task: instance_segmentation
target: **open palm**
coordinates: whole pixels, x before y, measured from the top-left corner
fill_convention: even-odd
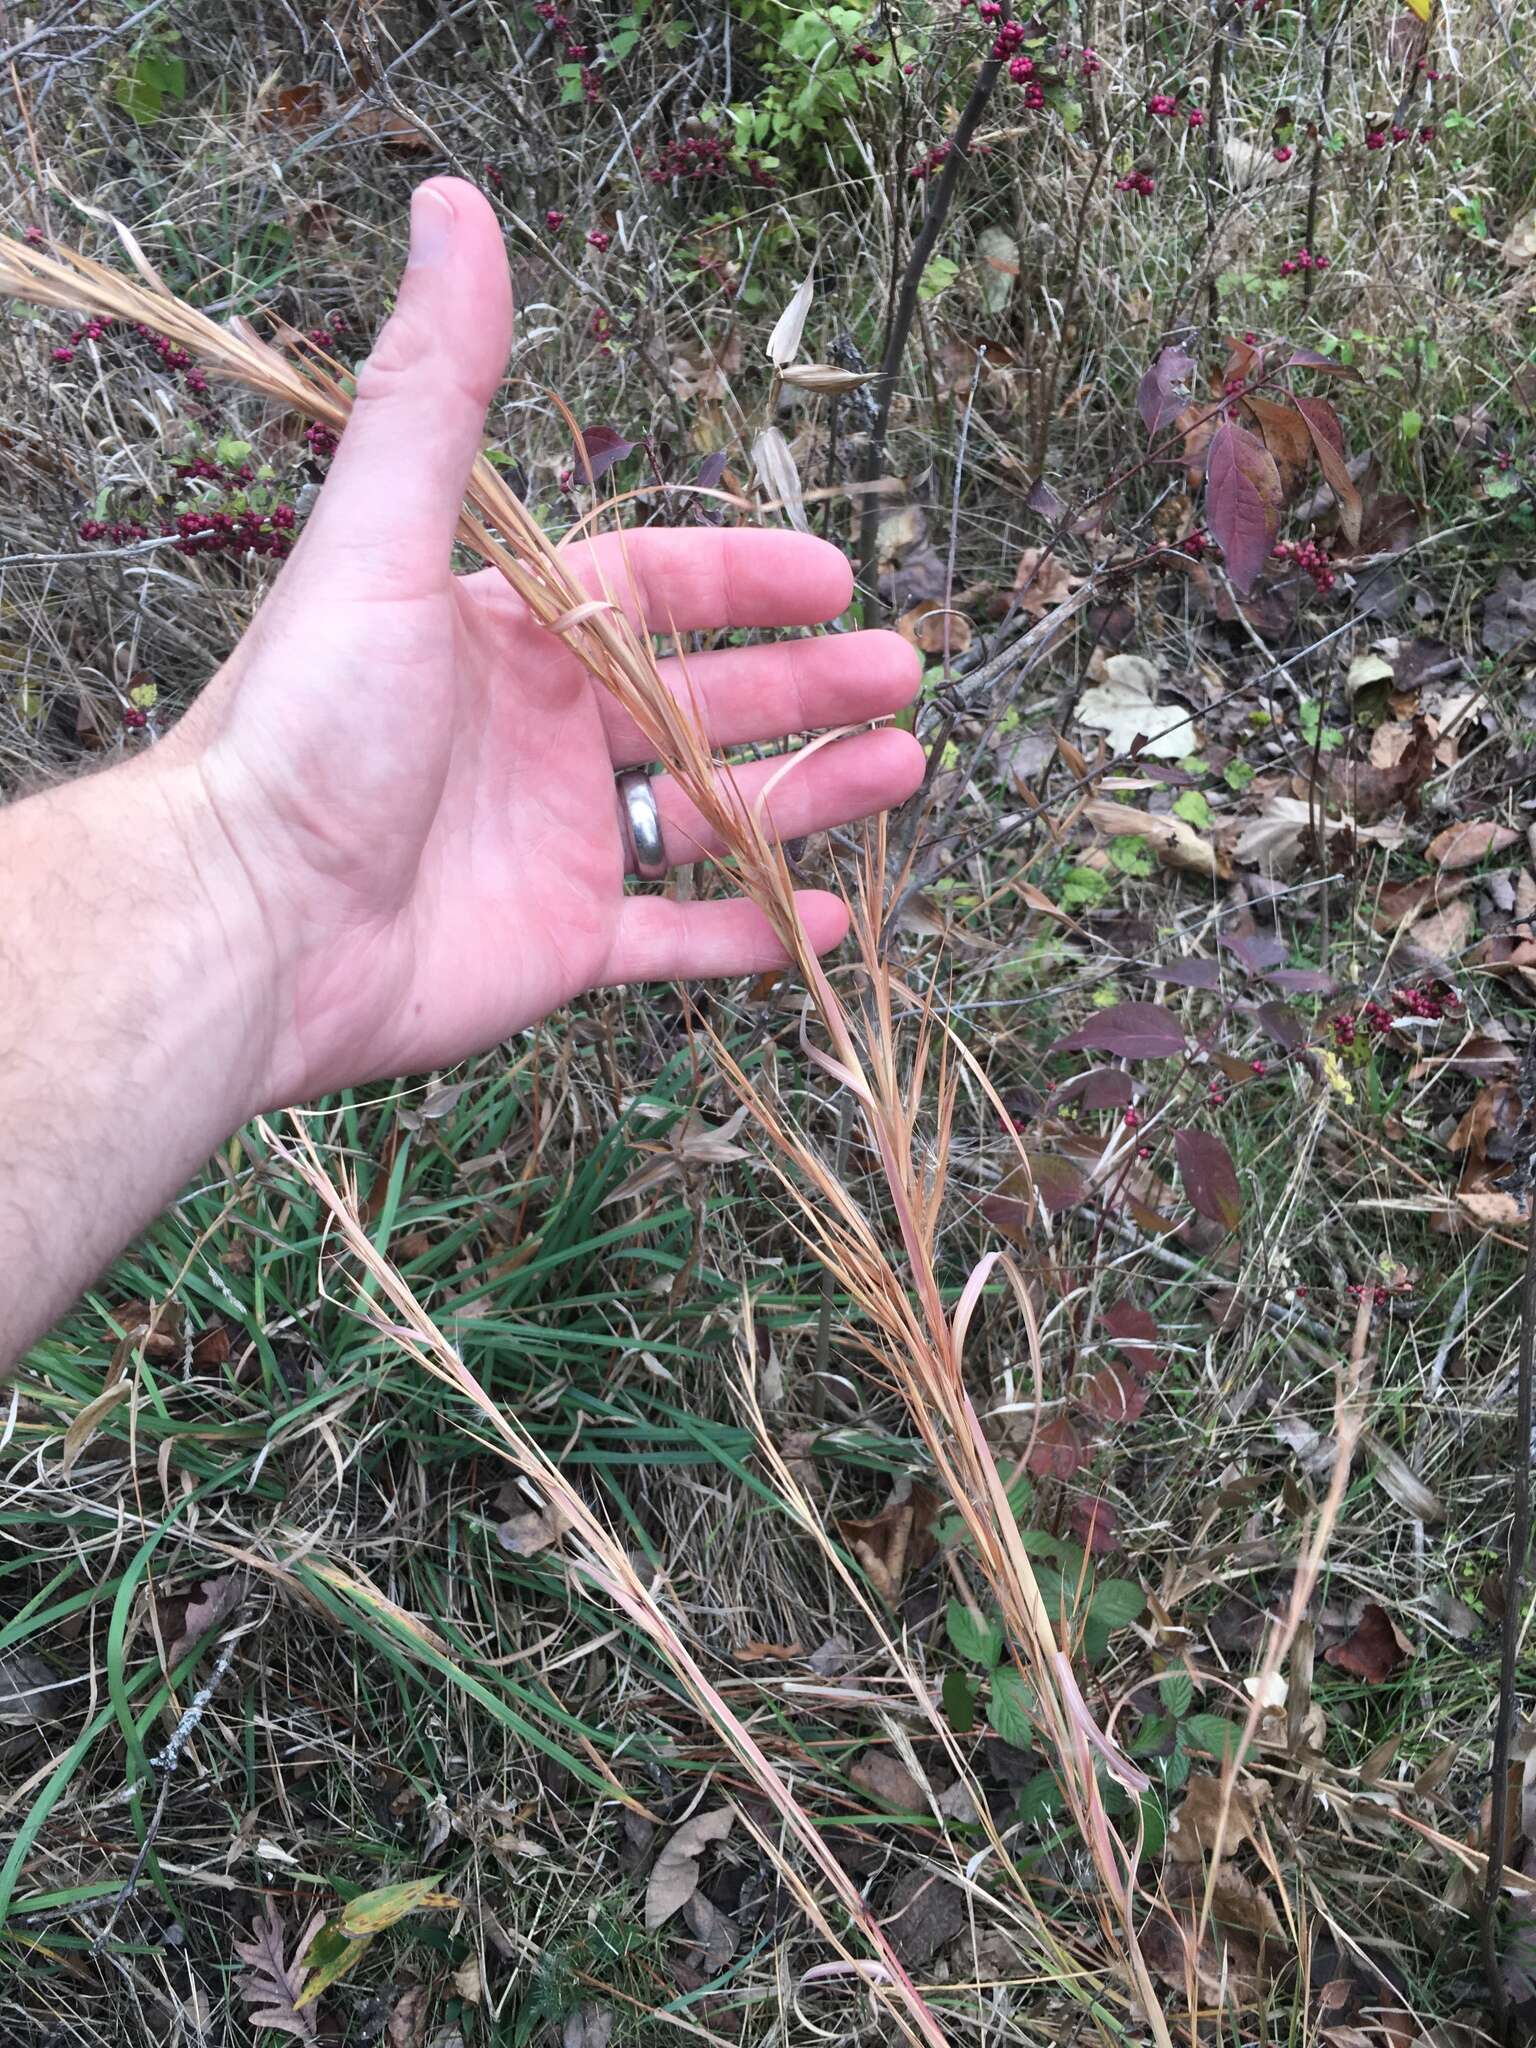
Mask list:
[[[607,983],[746,972],[783,957],[764,918],[745,901],[686,903],[626,890],[614,773],[648,758],[640,733],[493,571],[455,579],[448,562],[462,495],[511,341],[510,287],[496,219],[472,186],[433,179],[413,199],[411,255],[395,312],[358,378],[357,406],[303,538],[248,635],[173,739],[191,752],[273,936],[285,1002],[273,1052],[271,1099],[292,1100],[344,1082],[435,1067],[494,1042],[583,990]],[[847,563],[835,549],[805,536],[768,531],[647,529],[572,552],[578,580],[623,602],[648,630],[666,633],[820,622],[842,611],[852,591]],[[695,654],[674,676],[721,746],[881,717],[907,701],[918,679],[915,655],[896,635],[862,633]],[[776,782],[768,810],[775,830],[795,837],[900,802],[921,779],[922,754],[908,734],[884,729],[834,743]],[[674,864],[715,849],[691,804],[663,778],[654,785]],[[845,913],[836,897],[807,891],[802,912],[818,945],[841,937]],[[737,770],[749,796],[782,763]]]

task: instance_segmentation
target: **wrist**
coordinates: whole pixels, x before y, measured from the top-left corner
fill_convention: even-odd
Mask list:
[[[242,861],[203,778],[197,756],[178,747],[175,735],[122,770],[73,785],[94,852],[99,898],[109,914],[120,915],[124,972],[131,980],[138,960],[152,986],[153,1037],[135,1049],[144,1085],[169,1084],[185,1102],[187,1080],[196,1087],[192,1102],[213,1146],[253,1115],[274,1105],[270,1084],[283,980],[283,961],[254,879]]]

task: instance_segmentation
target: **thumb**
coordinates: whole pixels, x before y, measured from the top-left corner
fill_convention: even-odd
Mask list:
[[[409,255],[393,312],[357,375],[355,405],[305,535],[309,557],[324,555],[326,580],[335,594],[419,595],[437,588],[447,572],[449,553],[470,469],[483,444],[485,412],[504,374],[513,329],[511,288],[499,224],[483,195],[462,179],[436,178],[419,185],[412,197]]]

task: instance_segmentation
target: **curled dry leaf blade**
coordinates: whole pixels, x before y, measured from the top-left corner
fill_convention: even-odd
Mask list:
[[[759,433],[753,443],[754,466],[760,483],[770,498],[780,504],[791,524],[800,532],[810,532],[804,506],[802,485],[794,458],[782,432],[776,427],[770,426]]]
[[[814,294],[813,276],[809,274],[799,285],[777,321],[768,341],[766,353],[771,364],[781,370],[792,364],[798,352]]]

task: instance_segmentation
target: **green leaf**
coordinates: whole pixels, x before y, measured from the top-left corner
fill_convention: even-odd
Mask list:
[[[1189,1713],[1193,1697],[1193,1683],[1188,1673],[1180,1668],[1164,1673],[1159,1682],[1159,1695],[1166,1710],[1177,1719],[1181,1719]]]
[[[942,1683],[941,1694],[944,1713],[954,1731],[961,1735],[970,1733],[975,1726],[977,1690],[976,1683],[958,1669],[952,1669],[946,1673]]]
[[[1134,1582],[1123,1579],[1106,1579],[1099,1582],[1092,1596],[1089,1610],[1093,1618],[1112,1628],[1128,1626],[1139,1619],[1145,1607],[1145,1598],[1141,1588]]]
[[[1061,890],[1061,907],[1070,910],[1076,908],[1095,908],[1102,904],[1111,893],[1113,885],[1107,876],[1100,870],[1079,866],[1067,871]]]
[[[992,1619],[977,1620],[960,1601],[951,1598],[946,1609],[946,1624],[949,1641],[958,1655],[989,1670],[997,1664],[1002,1654],[1003,1634],[1000,1624]]]
[[[1033,1502],[1034,1494],[1033,1484],[1027,1472],[1021,1470],[1005,1491],[1010,1509],[1016,1521],[1021,1519]]]
[[[1519,488],[1519,478],[1512,472],[1502,472],[1492,469],[1484,470],[1483,480],[1485,492],[1489,498],[1498,501],[1508,500],[1516,494]]]
[[[1403,439],[1409,441],[1416,440],[1422,432],[1423,422],[1421,413],[1414,409],[1407,409],[1400,414],[1399,430]]]
[[[1180,793],[1172,805],[1174,814],[1198,829],[1208,829],[1213,821],[1209,802],[1199,789],[1189,789]]]
[[[1053,1819],[1062,1811],[1064,1802],[1061,1790],[1054,1777],[1048,1772],[1040,1772],[1029,1778],[1020,1790],[1014,1811],[1015,1824],[1027,1826]]]
[[[1223,1761],[1236,1754],[1241,1732],[1239,1728],[1219,1715],[1200,1713],[1187,1716],[1181,1723],[1182,1735],[1189,1745],[1204,1751]]]
[[[1090,1667],[1097,1667],[1108,1653],[1110,1630],[1104,1622],[1090,1616],[1083,1627],[1081,1635],[1081,1654]]]
[[[225,437],[218,440],[215,451],[218,462],[224,467],[237,469],[248,460],[252,452],[252,446],[249,442],[229,437]]]
[[[1032,1557],[1059,1559],[1062,1548],[1062,1540],[1045,1531],[1027,1528],[1019,1528],[1018,1535],[1021,1547]]]
[[[1016,1668],[1004,1665],[992,1673],[987,1710],[987,1722],[1005,1742],[1018,1749],[1028,1749],[1032,1742],[1036,1700],[1033,1692]]]
[[[960,272],[960,267],[954,260],[941,256],[933,256],[925,267],[918,288],[918,296],[926,301],[936,298],[953,285]]]
[[[1142,1724],[1131,1747],[1130,1753],[1137,1757],[1150,1754],[1158,1750],[1174,1731],[1174,1722],[1166,1715],[1150,1715]]]
[[[1223,772],[1224,780],[1234,792],[1240,793],[1248,788],[1256,778],[1256,769],[1245,760],[1234,760],[1227,765]]]
[[[1181,1734],[1172,1756],[1165,1761],[1163,1769],[1164,1785],[1170,1792],[1180,1790],[1187,1780],[1190,1772],[1189,1752],[1184,1746]]]
[[[1150,877],[1156,870],[1156,861],[1145,838],[1134,834],[1115,837],[1109,841],[1107,852],[1112,865],[1123,874],[1139,878]]]
[[[1167,1828],[1165,1808],[1155,1792],[1150,1789],[1141,1796],[1142,1845],[1140,1854],[1143,1860],[1151,1861],[1161,1855],[1165,1845]]]
[[[300,1995],[294,2002],[294,2010],[301,2010],[310,2005],[356,1965],[370,1944],[372,1937],[348,1938],[338,1923],[330,1922],[319,1930],[304,1953],[301,1965],[310,1973]]]

